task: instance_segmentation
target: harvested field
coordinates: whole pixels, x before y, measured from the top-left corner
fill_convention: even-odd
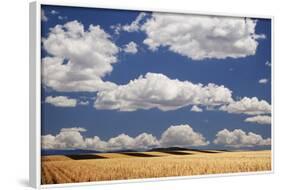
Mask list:
[[[42,184],[54,184],[65,183],[82,182],[116,180],[148,178],[178,176],[185,176],[209,174],[216,174],[242,172],[267,171],[271,170],[271,151],[268,150],[264,151],[245,151],[235,152],[213,151],[182,151],[160,152],[152,152],[108,153],[104,153],[85,155],[55,156],[42,156]]]

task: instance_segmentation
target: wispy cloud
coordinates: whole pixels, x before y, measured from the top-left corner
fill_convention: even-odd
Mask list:
[[[76,107],[77,103],[77,100],[72,98],[69,98],[65,96],[48,96],[47,98],[46,96],[45,102],[54,105],[52,106],[61,107]]]
[[[59,12],[55,10],[51,10],[50,14],[51,13],[53,15],[59,14]]]
[[[115,34],[120,34],[121,31],[131,32],[135,32],[140,30],[141,24],[141,22],[147,14],[143,12],[141,12],[136,18],[134,21],[129,24],[122,25],[120,24],[112,25],[110,28],[114,30]]]
[[[265,65],[271,67],[271,63],[272,62],[266,61]]]
[[[63,16],[59,15],[58,18],[60,20],[67,20],[67,16]]]
[[[263,78],[258,81],[260,84],[264,84],[268,83],[268,79],[264,78]]]
[[[248,122],[262,124],[271,124],[271,116],[263,115],[260,115],[251,117],[245,119],[245,122]]]

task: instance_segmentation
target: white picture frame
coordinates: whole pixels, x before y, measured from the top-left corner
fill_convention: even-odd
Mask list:
[[[30,71],[30,102],[30,130],[29,134],[30,138],[29,147],[30,152],[29,155],[29,171],[30,185],[35,188],[63,187],[74,186],[81,186],[90,185],[105,184],[128,183],[135,182],[158,181],[164,180],[187,179],[199,178],[243,175],[264,174],[269,174],[274,172],[274,99],[273,95],[274,89],[274,44],[273,46],[274,38],[274,16],[256,15],[245,15],[221,13],[190,11],[165,10],[145,9],[138,9],[138,7],[132,7],[118,6],[108,7],[100,6],[95,3],[89,3],[85,2],[77,3],[66,1],[56,1],[38,1],[30,3]],[[262,18],[271,19],[271,32],[272,30],[271,39],[271,50],[272,54],[271,78],[272,83],[271,90],[272,98],[271,96],[272,105],[271,132],[272,136],[271,153],[271,165],[272,163],[271,171],[254,172],[244,173],[218,174],[207,175],[185,176],[171,177],[159,178],[139,179],[121,180],[113,181],[91,182],[73,183],[65,184],[43,185],[41,183],[41,6],[43,5],[70,6],[92,8],[99,8],[123,10],[150,11],[176,13],[208,15],[241,17]]]

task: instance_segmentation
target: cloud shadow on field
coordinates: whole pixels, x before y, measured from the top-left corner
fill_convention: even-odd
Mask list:
[[[166,151],[162,150],[164,151],[157,151],[159,152],[168,154],[179,155],[192,155],[193,153],[184,152],[178,151]]]
[[[86,154],[84,155],[65,155],[68,157],[74,160],[78,160],[91,159],[105,159],[107,158],[99,155],[91,154]]]
[[[217,151],[216,151],[202,150],[191,150],[195,152],[206,153],[222,153]]]
[[[118,153],[121,154],[122,154],[130,156],[141,157],[160,157],[157,155],[152,155],[143,153],[135,152],[121,152],[123,153]]]

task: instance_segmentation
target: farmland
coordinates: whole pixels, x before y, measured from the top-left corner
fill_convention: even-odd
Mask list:
[[[138,152],[104,153],[81,155],[71,155],[65,156],[61,155],[51,156],[42,156],[42,184],[54,184],[80,182],[100,181],[115,180],[134,179],[147,178],[163,177],[178,176],[188,176],[208,174],[216,174],[242,172],[267,171],[271,170],[271,150],[257,151],[236,151],[232,152],[224,151],[200,151],[192,150],[190,151],[160,151]]]

